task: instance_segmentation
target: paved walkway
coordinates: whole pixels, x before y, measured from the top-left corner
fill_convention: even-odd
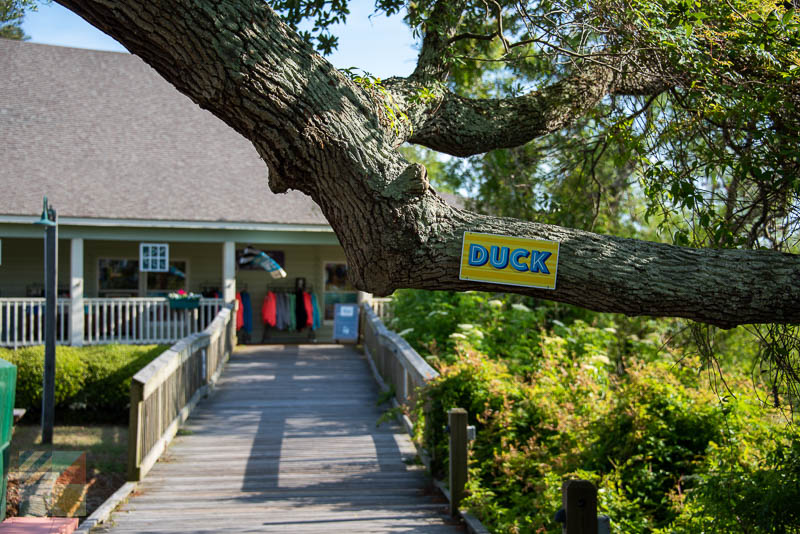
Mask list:
[[[399,424],[375,426],[381,411],[376,405],[378,391],[364,358],[350,348],[332,345],[246,347],[237,351],[229,362],[216,391],[199,405],[164,457],[145,478],[127,504],[114,514],[103,532],[164,532],[399,533],[454,534],[464,532],[446,518],[446,503],[426,493],[427,480],[421,468],[411,464],[415,450]]]

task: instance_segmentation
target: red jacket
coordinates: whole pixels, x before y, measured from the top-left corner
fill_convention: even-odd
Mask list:
[[[243,307],[241,297],[241,293],[237,291],[236,298],[236,329],[237,331],[243,327],[244,320]]]
[[[306,312],[307,317],[306,326],[313,327],[313,311],[311,297],[310,293],[304,292],[303,296],[304,300],[304,305]]]
[[[270,291],[265,297],[262,307],[262,317],[263,323],[273,327],[276,325],[276,297],[274,293]]]

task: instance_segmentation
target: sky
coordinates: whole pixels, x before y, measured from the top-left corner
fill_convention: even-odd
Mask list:
[[[417,56],[411,32],[403,23],[400,15],[389,18],[383,15],[377,15],[371,18],[374,2],[370,0],[352,0],[350,7],[351,13],[345,26],[340,25],[332,30],[339,38],[339,48],[327,59],[338,68],[357,67],[377,77],[406,76],[412,72]],[[22,28],[31,37],[30,42],[90,49],[126,52],[125,48],[112,38],[98,30],[70,11],[55,3],[39,6],[38,11],[26,14]]]

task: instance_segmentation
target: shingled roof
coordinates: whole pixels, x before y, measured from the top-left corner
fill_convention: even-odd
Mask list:
[[[327,224],[318,207],[305,195],[295,192],[277,196],[268,190],[267,169],[251,144],[206,110],[200,109],[136,56],[122,53],[84,50],[0,39],[0,206],[0,215],[37,215],[41,210],[41,197],[46,194],[62,217],[197,221],[232,221],[266,223]]]

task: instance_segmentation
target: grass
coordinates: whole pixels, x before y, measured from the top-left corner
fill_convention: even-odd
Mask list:
[[[116,473],[125,474],[127,467],[127,427],[115,425],[89,426],[55,426],[52,445],[42,445],[41,440],[41,427],[37,425],[15,426],[10,448],[12,461],[16,459],[19,452],[31,450],[42,451],[46,450],[67,451],[85,451],[87,455],[87,478],[100,473]]]
[[[35,487],[37,477],[27,475],[20,477],[15,468],[21,451],[57,451],[86,453],[86,472],[84,478],[80,472],[72,471],[72,476],[78,476],[78,482],[65,481],[61,484],[81,484],[83,489],[77,500],[69,501],[68,516],[85,517],[92,513],[125,482],[127,465],[127,427],[118,425],[71,426],[65,425],[54,427],[53,444],[43,445],[41,441],[41,427],[37,425],[19,425],[14,427],[10,450],[11,461],[8,486],[7,517],[17,516],[23,506],[28,514],[38,499],[27,492]],[[72,454],[65,457],[52,459],[52,467],[58,470],[65,469],[59,477],[60,481],[69,471]],[[52,495],[66,495],[61,491],[72,486],[59,486],[56,480]],[[34,485],[29,486],[29,479]]]

